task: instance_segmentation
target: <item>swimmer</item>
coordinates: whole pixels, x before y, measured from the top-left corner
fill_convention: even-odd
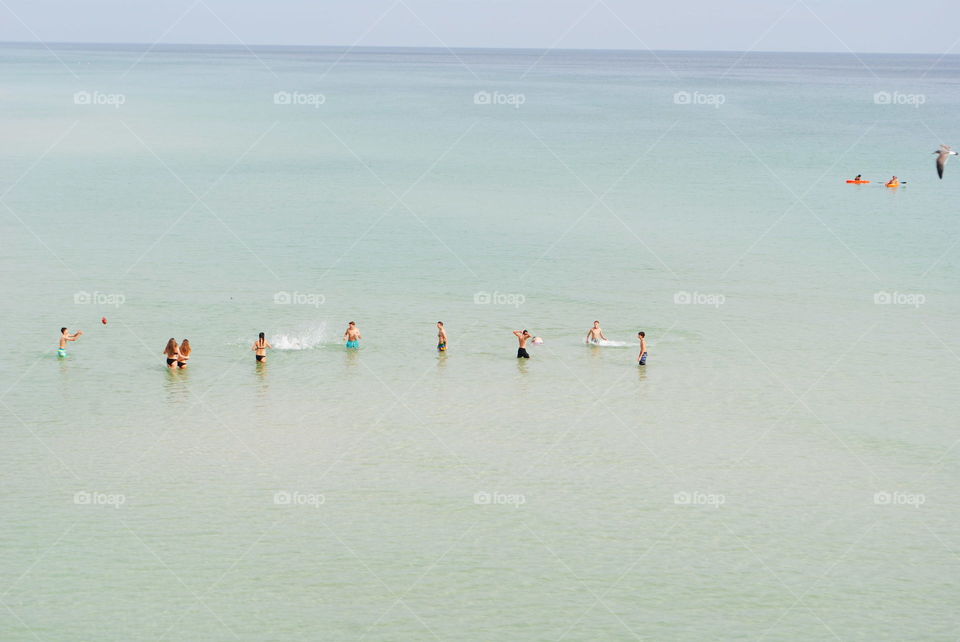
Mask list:
[[[173,369],[175,368],[179,358],[179,348],[175,338],[170,338],[163,351],[163,353],[166,357],[166,364],[168,368]]]
[[[641,331],[638,334],[638,338],[640,342],[640,352],[638,358],[638,365],[645,366],[647,357],[647,342],[645,338],[645,332]]]
[[[445,352],[447,349],[447,335],[442,321],[437,321],[438,335],[438,341],[437,350],[440,352]]]
[[[187,366],[187,361],[189,360],[192,349],[189,340],[185,338],[180,344],[177,362],[177,367],[184,370]]]
[[[526,344],[528,340],[532,338],[532,335],[525,329],[521,331],[519,330],[512,332],[517,337],[519,342],[519,347],[517,353],[517,359],[523,358],[528,359],[531,358],[526,349]]]
[[[260,332],[257,339],[253,344],[251,349],[255,351],[256,362],[260,363],[266,361],[267,357],[266,354],[266,350],[273,347],[265,338],[264,332]]]
[[[59,341],[59,346],[57,351],[58,357],[62,358],[67,356],[66,347],[68,341],[76,341],[83,333],[81,330],[72,335],[68,333],[68,328],[62,326]]]
[[[359,342],[362,338],[362,336],[354,321],[348,323],[348,327],[344,334],[343,338],[345,342],[345,347],[352,349],[358,349],[360,346]]]
[[[600,326],[600,321],[594,321],[593,326],[587,333],[586,339],[589,343],[598,344],[601,340],[606,341],[607,339],[604,335]]]

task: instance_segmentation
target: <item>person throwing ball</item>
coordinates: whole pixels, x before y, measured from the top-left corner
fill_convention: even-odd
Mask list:
[[[523,358],[528,359],[531,358],[526,349],[527,341],[532,338],[532,335],[525,329],[521,331],[519,330],[512,332],[518,338],[519,346],[517,353],[517,359]]]

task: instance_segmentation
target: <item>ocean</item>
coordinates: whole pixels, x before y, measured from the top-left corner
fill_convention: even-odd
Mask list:
[[[959,140],[960,57],[766,53],[96,46],[0,45],[0,268],[2,272],[0,411],[5,518],[0,527],[0,638],[7,640],[241,640],[956,639],[960,568],[956,381],[960,349],[949,342],[958,313],[960,160],[937,179],[932,151]],[[171,336],[194,346],[188,369],[168,372],[161,351]],[[515,358],[520,328],[543,338],[526,361]],[[360,350],[345,350],[341,338],[349,320],[364,334]],[[250,347],[261,330],[275,349],[257,366]],[[613,345],[585,346],[583,337],[596,319]],[[57,358],[60,327],[85,333]],[[448,328],[449,350],[436,352],[436,321]],[[649,340],[648,362],[638,367],[638,330]]]

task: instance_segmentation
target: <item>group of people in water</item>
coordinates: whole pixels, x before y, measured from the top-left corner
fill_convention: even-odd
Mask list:
[[[179,343],[172,336],[168,341],[162,353],[165,357],[167,369],[186,369],[192,350],[189,340],[185,338]],[[528,341],[534,345],[542,344],[544,339],[532,335],[527,329],[513,331],[519,342],[517,359],[530,359],[527,349]],[[356,322],[350,321],[343,336],[346,349],[355,350],[359,349],[362,336]],[[265,337],[265,333],[261,331],[251,347],[258,364],[267,361],[267,350],[274,348]],[[75,341],[83,334],[82,330],[70,335],[68,328],[62,327],[57,354],[62,358],[67,356],[67,342]],[[594,321],[593,326],[586,335],[586,343],[593,345],[602,345],[601,342],[608,341],[598,321]],[[443,322],[437,321],[437,350],[442,353],[447,351],[448,336]],[[645,332],[641,331],[637,334],[640,344],[640,350],[637,363],[642,366],[646,365],[647,355],[647,344]]]

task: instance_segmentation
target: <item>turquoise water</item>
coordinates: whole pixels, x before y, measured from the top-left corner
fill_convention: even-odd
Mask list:
[[[960,160],[938,181],[931,152],[954,138],[960,99],[960,57],[591,52],[270,49],[57,47],[0,46],[3,152],[0,157],[1,328],[9,341],[0,365],[5,518],[0,529],[0,638],[65,640],[196,639],[956,639],[958,587],[956,379],[959,354],[951,335],[958,311]],[[195,349],[187,372],[166,372],[160,352],[169,337],[189,338]],[[528,362],[514,359],[520,327],[545,338]],[[621,347],[587,348],[581,341],[595,318]],[[258,369],[248,348],[260,330],[278,347]],[[361,351],[345,352],[339,337],[352,319],[365,335]],[[61,325],[86,332],[59,361],[55,342]],[[636,367],[638,329],[650,339],[650,363]],[[449,353],[434,351],[437,319],[449,328]],[[908,183],[895,191],[881,186],[894,173]],[[857,172],[876,183],[846,185]]]

